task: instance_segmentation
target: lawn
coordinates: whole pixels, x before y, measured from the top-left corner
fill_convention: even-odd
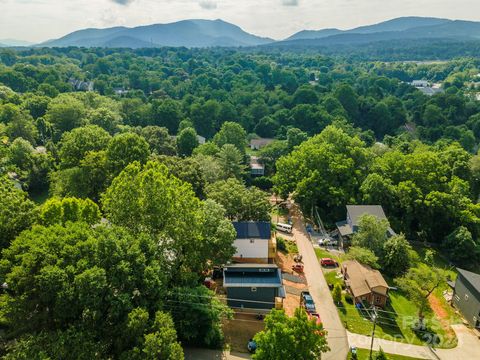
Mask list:
[[[323,248],[319,248],[315,247],[315,252],[318,259],[325,258],[331,258],[340,263],[346,259],[345,254],[340,253],[336,252],[331,252],[322,247]]]
[[[360,360],[368,360],[369,358],[369,350],[365,349],[357,349],[357,359]],[[420,360],[417,358],[409,357],[398,355],[390,354],[386,354],[388,359],[391,360]],[[374,360],[378,352],[374,351],[373,352],[373,358]],[[351,354],[349,353],[347,360],[351,360]]]

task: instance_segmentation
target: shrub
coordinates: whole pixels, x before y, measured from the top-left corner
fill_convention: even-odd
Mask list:
[[[277,237],[277,250],[278,250],[284,253],[288,253],[288,251],[287,244],[285,239],[281,237]]]
[[[353,304],[353,297],[347,292],[344,297],[346,302],[350,304]]]

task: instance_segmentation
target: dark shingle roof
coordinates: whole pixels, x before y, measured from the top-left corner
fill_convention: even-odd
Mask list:
[[[237,239],[253,239],[251,238],[260,239],[270,239],[271,235],[271,227],[269,222],[233,222],[233,225],[237,233]]]
[[[361,216],[365,214],[373,215],[380,220],[384,219],[387,220],[387,218],[383,210],[382,206],[378,205],[347,205],[347,211],[350,217],[353,226],[358,226],[358,221]]]
[[[463,279],[469,283],[471,287],[473,287],[479,297],[480,297],[480,274],[478,274],[465,270],[458,268],[457,269],[458,273],[460,274]]]

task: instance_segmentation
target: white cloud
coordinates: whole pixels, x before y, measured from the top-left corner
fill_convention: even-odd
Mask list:
[[[299,0],[282,0],[282,5],[287,6],[298,6],[299,4]]]
[[[213,10],[217,8],[217,4],[215,1],[209,0],[201,0],[199,3],[200,7],[203,9],[209,10]]]

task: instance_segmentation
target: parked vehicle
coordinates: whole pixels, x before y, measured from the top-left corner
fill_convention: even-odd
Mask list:
[[[318,245],[321,246],[325,246],[329,244],[330,242],[330,238],[326,237],[322,238],[321,237],[318,241]]]
[[[283,232],[291,234],[292,232],[292,225],[281,223],[277,223],[276,225],[276,229]]]
[[[307,312],[308,313],[316,313],[316,309],[314,301],[312,297],[308,291],[303,291],[301,292],[300,301],[300,306],[304,308]]]
[[[338,263],[334,260],[330,258],[323,258],[320,260],[321,266],[327,267],[330,266],[337,267],[338,265]]]
[[[297,263],[292,266],[292,270],[299,273],[303,273],[304,269],[304,265],[300,263]]]
[[[294,256],[294,260],[297,264],[298,263],[302,262],[303,257],[301,256],[303,255],[297,254]]]
[[[307,313],[308,317],[311,321],[313,319],[315,320],[317,325],[320,325],[321,323],[321,319],[319,314],[315,312],[311,313]]]

